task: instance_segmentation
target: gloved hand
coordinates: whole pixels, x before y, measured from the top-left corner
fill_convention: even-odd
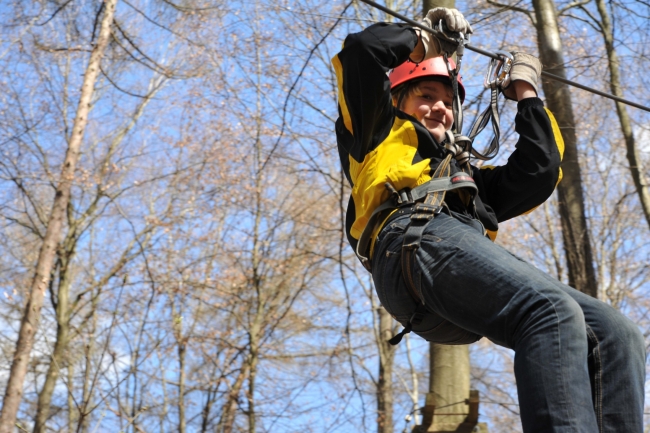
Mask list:
[[[435,25],[442,19],[450,32],[461,32],[464,34],[472,34],[472,29],[469,23],[462,14],[456,9],[438,7],[430,10],[421,23],[431,28]],[[441,56],[442,53],[440,41],[430,33],[420,29],[416,29],[419,33],[425,49],[424,59]]]
[[[500,88],[507,99],[513,100],[517,100],[516,92],[513,83],[519,80],[529,83],[534,89],[537,94],[538,92],[537,82],[538,83],[542,68],[540,61],[534,56],[520,52],[512,52],[513,57],[513,61],[510,72],[510,81],[504,84],[507,86]]]

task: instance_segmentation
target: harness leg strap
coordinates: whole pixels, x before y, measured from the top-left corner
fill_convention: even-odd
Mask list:
[[[413,274],[413,262],[417,251],[420,246],[422,237],[425,229],[429,222],[433,219],[441,212],[445,195],[445,191],[438,191],[433,193],[427,194],[424,203],[419,203],[414,207],[414,211],[411,215],[411,220],[405,233],[402,248],[401,265],[403,277],[409,292],[417,303],[417,308],[402,331],[389,340],[390,345],[395,345],[399,343],[404,335],[412,331],[412,326],[420,324],[427,312],[424,301],[419,294],[415,285]]]
[[[402,339],[404,335],[412,331],[412,326],[420,324],[427,313],[427,311],[424,305],[419,303],[414,313],[411,317],[405,328],[401,332],[397,334],[389,340],[389,344],[393,345],[397,345]]]

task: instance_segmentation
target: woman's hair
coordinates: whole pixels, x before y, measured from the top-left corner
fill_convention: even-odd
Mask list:
[[[395,105],[399,109],[401,109],[402,104],[409,96],[420,94],[419,84],[425,81],[435,81],[440,82],[446,85],[451,89],[451,83],[448,77],[430,76],[408,81],[401,84],[391,90],[391,95]]]

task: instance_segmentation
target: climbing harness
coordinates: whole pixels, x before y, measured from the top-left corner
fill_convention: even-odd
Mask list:
[[[478,190],[472,177],[463,172],[458,172],[453,175],[435,177],[437,170],[433,179],[426,183],[412,189],[406,188],[398,191],[387,181],[385,185],[386,189],[391,193],[391,197],[374,210],[365,228],[359,238],[355,252],[362,264],[370,272],[372,268],[369,252],[371,241],[371,237],[378,225],[383,223],[395,210],[400,214],[409,214],[422,211],[426,208],[425,204],[420,202],[426,201],[427,196],[438,194],[440,203],[429,206],[435,216],[442,210],[442,202],[446,191],[465,189],[470,189],[474,196]],[[449,167],[450,154],[439,167],[446,163]]]
[[[423,202],[415,204],[410,217],[410,221],[403,238],[401,259],[400,260],[403,278],[412,297],[418,303],[415,310],[404,329],[388,341],[392,346],[399,343],[404,335],[411,332],[414,325],[419,325],[427,313],[424,300],[415,285],[413,267],[416,254],[419,248],[426,227],[430,221],[440,214],[443,208],[446,190],[435,190],[428,192]],[[464,185],[466,192],[468,188],[473,192],[472,199],[478,191],[473,179],[467,173],[460,172],[451,177],[452,184],[456,180]],[[438,166],[433,176],[434,179],[444,178],[450,173],[451,152]]]
[[[411,295],[418,303],[415,311],[404,329],[390,340],[390,344],[397,345],[405,334],[411,332],[413,325],[418,325],[426,315],[427,311],[414,283],[412,270],[413,260],[418,249],[426,226],[430,221],[442,212],[445,206],[444,199],[447,191],[465,191],[471,198],[472,204],[474,196],[478,193],[478,189],[472,177],[463,171],[449,175],[451,168],[450,164],[452,156],[451,152],[439,165],[433,175],[431,181],[412,189],[406,188],[398,191],[388,182],[384,185],[391,194],[391,198],[375,209],[359,239],[357,246],[356,253],[363,265],[368,271],[373,270],[368,252],[372,234],[377,225],[383,223],[388,218],[410,214],[410,221],[403,239],[401,263],[402,270],[407,287]]]

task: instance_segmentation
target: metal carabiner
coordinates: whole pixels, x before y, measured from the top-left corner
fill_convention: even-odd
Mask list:
[[[496,54],[500,57],[497,59],[491,59],[488,68],[484,81],[485,88],[492,88],[493,86],[500,87],[508,87],[510,80],[510,72],[514,58],[511,53],[503,51],[497,51]]]
[[[463,37],[462,33],[456,32],[449,32],[449,33],[445,30],[446,26],[443,19],[440,19],[438,23],[432,27],[438,32],[439,32],[442,37],[448,41],[458,43],[458,39]]]
[[[450,57],[455,51],[461,59],[463,54],[465,45],[469,44],[470,40],[470,35],[459,32],[446,31],[446,26],[442,18],[438,23],[432,26],[434,30],[438,33],[436,36],[440,44],[443,53],[447,53]],[[457,74],[460,70],[460,63],[457,61],[456,72]]]

